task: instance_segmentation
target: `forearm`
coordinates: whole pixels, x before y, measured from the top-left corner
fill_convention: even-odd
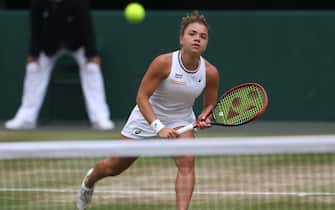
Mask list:
[[[215,106],[212,104],[208,104],[204,106],[199,116],[199,118],[204,118],[208,117],[208,116],[213,108]]]
[[[155,120],[157,118],[153,110],[152,106],[149,101],[149,97],[145,96],[137,96],[136,101],[137,104],[143,116],[147,121],[149,124]]]
[[[148,97],[142,97],[138,96],[136,102],[137,100],[137,104],[142,114],[147,121],[155,132],[158,134],[165,126],[156,116],[151,105]]]

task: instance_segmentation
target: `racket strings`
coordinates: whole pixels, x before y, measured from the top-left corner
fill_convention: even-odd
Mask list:
[[[265,102],[265,96],[263,92],[259,87],[255,86],[244,86],[246,87],[239,88],[229,93],[222,98],[217,105],[213,112],[213,116],[216,122],[228,125],[236,125],[241,124],[254,118],[263,109]]]

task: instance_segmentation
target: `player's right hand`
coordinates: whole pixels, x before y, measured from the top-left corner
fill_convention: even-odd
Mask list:
[[[177,131],[171,128],[163,128],[159,131],[158,136],[161,138],[176,138],[178,136],[176,132]]]

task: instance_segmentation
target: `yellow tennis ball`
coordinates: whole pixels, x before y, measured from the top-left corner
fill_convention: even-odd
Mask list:
[[[138,23],[144,20],[145,16],[145,10],[143,6],[139,3],[135,2],[132,2],[127,5],[124,11],[125,18],[131,23]]]

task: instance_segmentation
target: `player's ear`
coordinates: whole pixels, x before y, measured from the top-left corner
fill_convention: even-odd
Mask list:
[[[183,45],[183,36],[181,34],[179,37],[179,43],[182,48]]]

